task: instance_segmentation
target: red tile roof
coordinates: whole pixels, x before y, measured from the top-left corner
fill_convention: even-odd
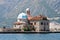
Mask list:
[[[40,15],[38,16],[28,18],[28,20],[47,20],[47,17]]]
[[[20,25],[25,23],[15,22],[14,25]]]

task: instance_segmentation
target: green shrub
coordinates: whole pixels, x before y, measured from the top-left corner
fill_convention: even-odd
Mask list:
[[[27,31],[31,31],[30,28],[25,28],[22,30]]]

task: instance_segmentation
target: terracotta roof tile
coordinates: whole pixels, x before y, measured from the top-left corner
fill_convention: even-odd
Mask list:
[[[20,25],[25,23],[15,22],[14,25]]]
[[[29,19],[27,20],[47,20],[47,17],[39,15],[40,16],[36,16]]]

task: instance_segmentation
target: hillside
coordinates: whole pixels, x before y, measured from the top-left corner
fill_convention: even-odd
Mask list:
[[[13,24],[17,19],[18,14],[22,12],[26,12],[25,8],[26,10],[26,8],[30,8],[31,12],[31,15],[34,16],[42,14],[48,17],[48,18],[52,18],[53,19],[49,21],[55,21],[60,23],[60,0],[4,0],[6,1],[2,0],[0,3],[0,24],[1,28],[3,26],[12,26]],[[55,18],[55,19],[54,20],[54,18]]]

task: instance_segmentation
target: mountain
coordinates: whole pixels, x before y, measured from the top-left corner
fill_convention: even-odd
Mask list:
[[[53,19],[49,21],[54,21],[59,22],[60,24],[60,0],[1,0],[0,3],[0,24],[1,28],[3,26],[10,26],[10,28],[17,19],[18,14],[22,12],[26,12],[25,8],[26,10],[26,8],[30,8],[31,12],[31,15],[34,16],[42,14],[48,17],[48,18],[52,18]],[[57,20],[55,20],[55,19],[56,19]]]

